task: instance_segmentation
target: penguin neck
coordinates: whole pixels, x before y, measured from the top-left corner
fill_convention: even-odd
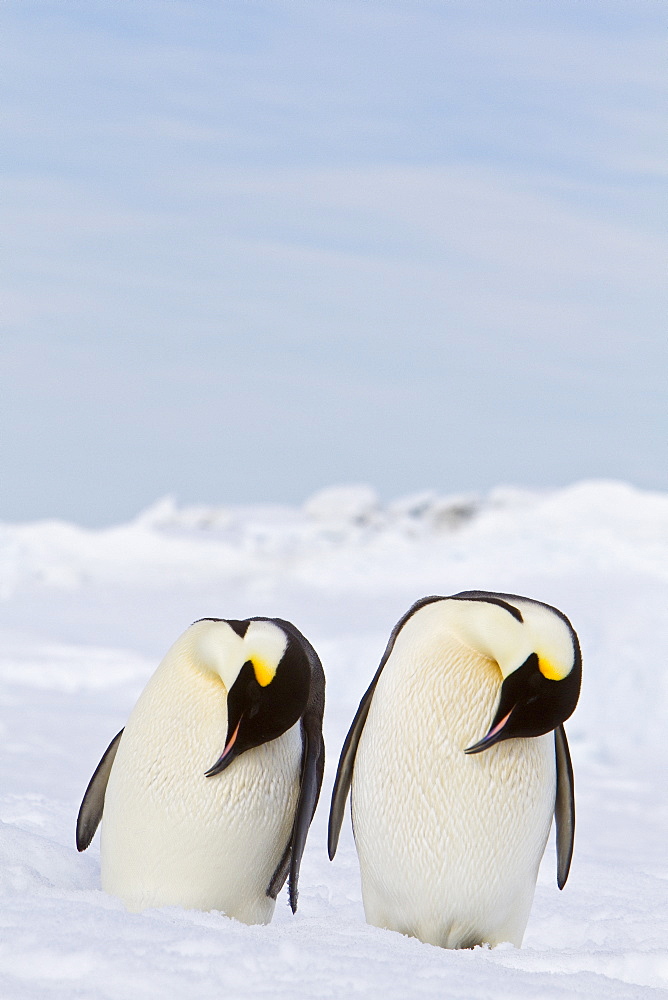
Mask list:
[[[193,624],[176,642],[168,655],[183,656],[200,672],[221,682],[229,694],[245,663],[251,662],[259,686],[266,687],[272,681],[287,647],[287,635],[274,622],[263,620],[251,620],[244,635],[240,635],[224,620],[205,619]]]
[[[168,652],[163,662],[176,662],[187,663],[195,672],[220,685],[229,693],[246,659],[243,639],[236,634],[225,621],[203,620],[194,623],[177,639]]]
[[[456,640],[497,665],[504,679],[522,664],[528,654],[526,647],[526,631],[523,624],[515,618],[504,608],[496,604],[480,601],[457,600],[444,600],[443,612],[445,625]]]

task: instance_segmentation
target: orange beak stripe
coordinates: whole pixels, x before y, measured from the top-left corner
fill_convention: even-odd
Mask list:
[[[241,721],[241,717],[234,731],[227,744],[224,749],[223,753],[220,758],[221,761],[226,757],[232,748],[236,740],[238,734]]]

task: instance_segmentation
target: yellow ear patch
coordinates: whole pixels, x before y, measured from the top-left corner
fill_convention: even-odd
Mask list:
[[[273,680],[276,673],[276,667],[270,666],[272,665],[268,662],[254,655],[251,659],[257,681],[261,686],[265,687]]]
[[[538,666],[540,671],[546,679],[557,681],[563,679],[570,671],[564,671],[563,668],[557,666],[544,658],[539,656],[538,661]]]

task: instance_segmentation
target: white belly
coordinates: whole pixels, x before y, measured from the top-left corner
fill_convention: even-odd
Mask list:
[[[549,832],[555,801],[556,771],[553,733],[533,739],[511,739],[476,755],[466,756],[463,749],[483,736],[492,720],[501,680],[497,665],[453,641],[444,660],[443,643],[419,648],[403,639],[402,631],[379,680],[357,752],[352,787],[353,824],[360,863],[365,914],[370,923],[417,937],[428,943],[453,948],[508,941],[520,946],[530,911],[539,865]]]
[[[103,890],[120,897],[130,910],[172,905],[208,910],[217,909],[246,923],[269,923],[276,903],[265,893],[290,837],[299,789],[301,739],[299,722],[278,739],[242,754],[223,773],[208,779],[203,774],[221,756],[227,730],[226,691],[217,683],[175,664],[156,672],[134,708],[120,743],[107,788],[102,825],[101,856]]]

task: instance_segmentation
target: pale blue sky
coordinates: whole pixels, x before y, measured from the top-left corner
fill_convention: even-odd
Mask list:
[[[298,2],[140,0],[129,2],[5,0],[0,9],[1,81],[0,520],[57,516],[96,526],[127,518],[166,492],[185,502],[300,501],[322,485],[367,481],[387,498],[427,488],[448,492],[483,490],[500,482],[545,488],[585,477],[617,477],[651,488],[668,489],[665,297],[665,8],[662,3],[517,2],[335,0]]]

